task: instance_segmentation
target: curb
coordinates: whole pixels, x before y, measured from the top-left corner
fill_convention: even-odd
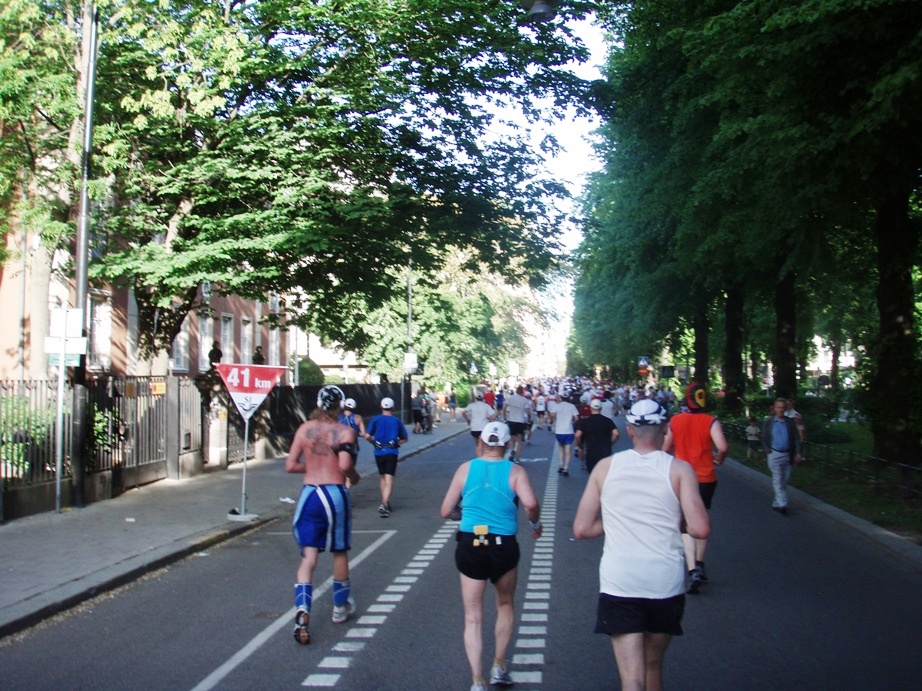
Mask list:
[[[106,567],[100,571],[56,589],[53,598],[47,593],[42,593],[9,608],[5,614],[11,616],[0,624],[0,639],[36,625],[54,615],[71,609],[93,598],[137,580],[147,574],[170,565],[197,552],[280,519],[279,510],[273,510],[268,515],[250,523],[238,523],[224,530],[211,529],[140,555],[133,556],[121,562]],[[89,578],[100,578],[91,584],[83,582]],[[37,609],[23,606],[43,603]]]

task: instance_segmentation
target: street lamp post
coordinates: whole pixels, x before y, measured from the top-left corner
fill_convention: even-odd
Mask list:
[[[91,157],[93,126],[93,113],[98,45],[98,30],[99,12],[94,3],[88,3],[84,17],[84,31],[89,31],[89,41],[84,41],[86,56],[84,132],[82,158],[82,181],[80,193],[80,205],[76,241],[75,274],[75,307],[83,312],[83,336],[88,335],[87,322],[88,269],[89,253],[89,208],[88,187],[91,170]],[[74,460],[72,464],[73,480],[73,504],[80,509],[84,504],[84,491],[83,487],[86,449],[88,396],[86,386],[86,355],[83,355],[74,376],[73,429],[72,447]]]

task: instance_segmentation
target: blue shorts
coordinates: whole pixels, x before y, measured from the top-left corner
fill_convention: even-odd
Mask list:
[[[344,552],[351,549],[351,502],[349,492],[344,485],[303,485],[293,519],[293,535],[300,547],[312,547],[321,551]]]
[[[556,439],[559,444],[564,446],[573,444],[575,438],[575,434],[557,434]]]

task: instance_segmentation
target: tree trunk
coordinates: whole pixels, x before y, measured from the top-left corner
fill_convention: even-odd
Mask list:
[[[831,355],[830,388],[833,393],[838,393],[840,376],[839,360],[841,355],[842,345],[837,341],[830,343]]]
[[[725,404],[731,413],[738,414],[742,408],[742,403],[745,387],[745,376],[743,358],[744,314],[744,302],[742,286],[736,285],[727,291],[725,306],[725,330],[724,375],[726,389]]]
[[[776,318],[775,345],[775,352],[773,360],[774,374],[774,384],[776,395],[786,397],[795,397],[797,392],[796,306],[796,275],[791,272],[782,277],[776,284],[774,297]]]
[[[920,434],[911,426],[910,415],[915,408],[913,401],[913,387],[918,380],[919,368],[916,362],[916,338],[914,324],[914,293],[912,279],[913,260],[917,256],[918,230],[909,217],[909,195],[895,191],[877,204],[875,226],[879,283],[876,290],[877,305],[879,314],[879,337],[876,362],[871,382],[873,403],[871,415],[875,455],[888,461],[919,465]]]
[[[694,333],[694,379],[706,388],[709,382],[709,320],[707,306],[701,306],[697,311],[694,317],[693,327]]]

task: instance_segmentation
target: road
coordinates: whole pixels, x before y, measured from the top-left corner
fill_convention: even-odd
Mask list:
[[[453,557],[453,525],[437,516],[440,502],[455,467],[472,452],[473,442],[465,434],[400,464],[390,519],[377,516],[377,477],[368,477],[354,489],[353,589],[358,601],[358,617],[342,626],[330,623],[330,558],[322,558],[316,579],[311,644],[303,647],[291,640],[292,594],[297,553],[287,522],[277,522],[194,556],[11,639],[0,646],[0,684],[6,689],[263,689],[267,688],[406,689],[468,689],[470,682],[462,641],[462,611]],[[675,639],[666,658],[666,687],[680,689],[911,689],[922,683],[919,643],[922,639],[922,576],[913,565],[809,508],[796,506],[788,519],[770,511],[770,488],[737,469],[723,468],[712,514],[714,529],[707,561],[711,583],[701,595],[688,597],[684,636]],[[521,530],[523,548],[511,669],[519,689],[617,689],[618,683],[610,643],[592,632],[601,541],[573,542],[571,520],[587,476],[576,469],[567,479],[554,472],[552,434],[538,430],[523,459],[542,503],[546,535],[536,543]]]

